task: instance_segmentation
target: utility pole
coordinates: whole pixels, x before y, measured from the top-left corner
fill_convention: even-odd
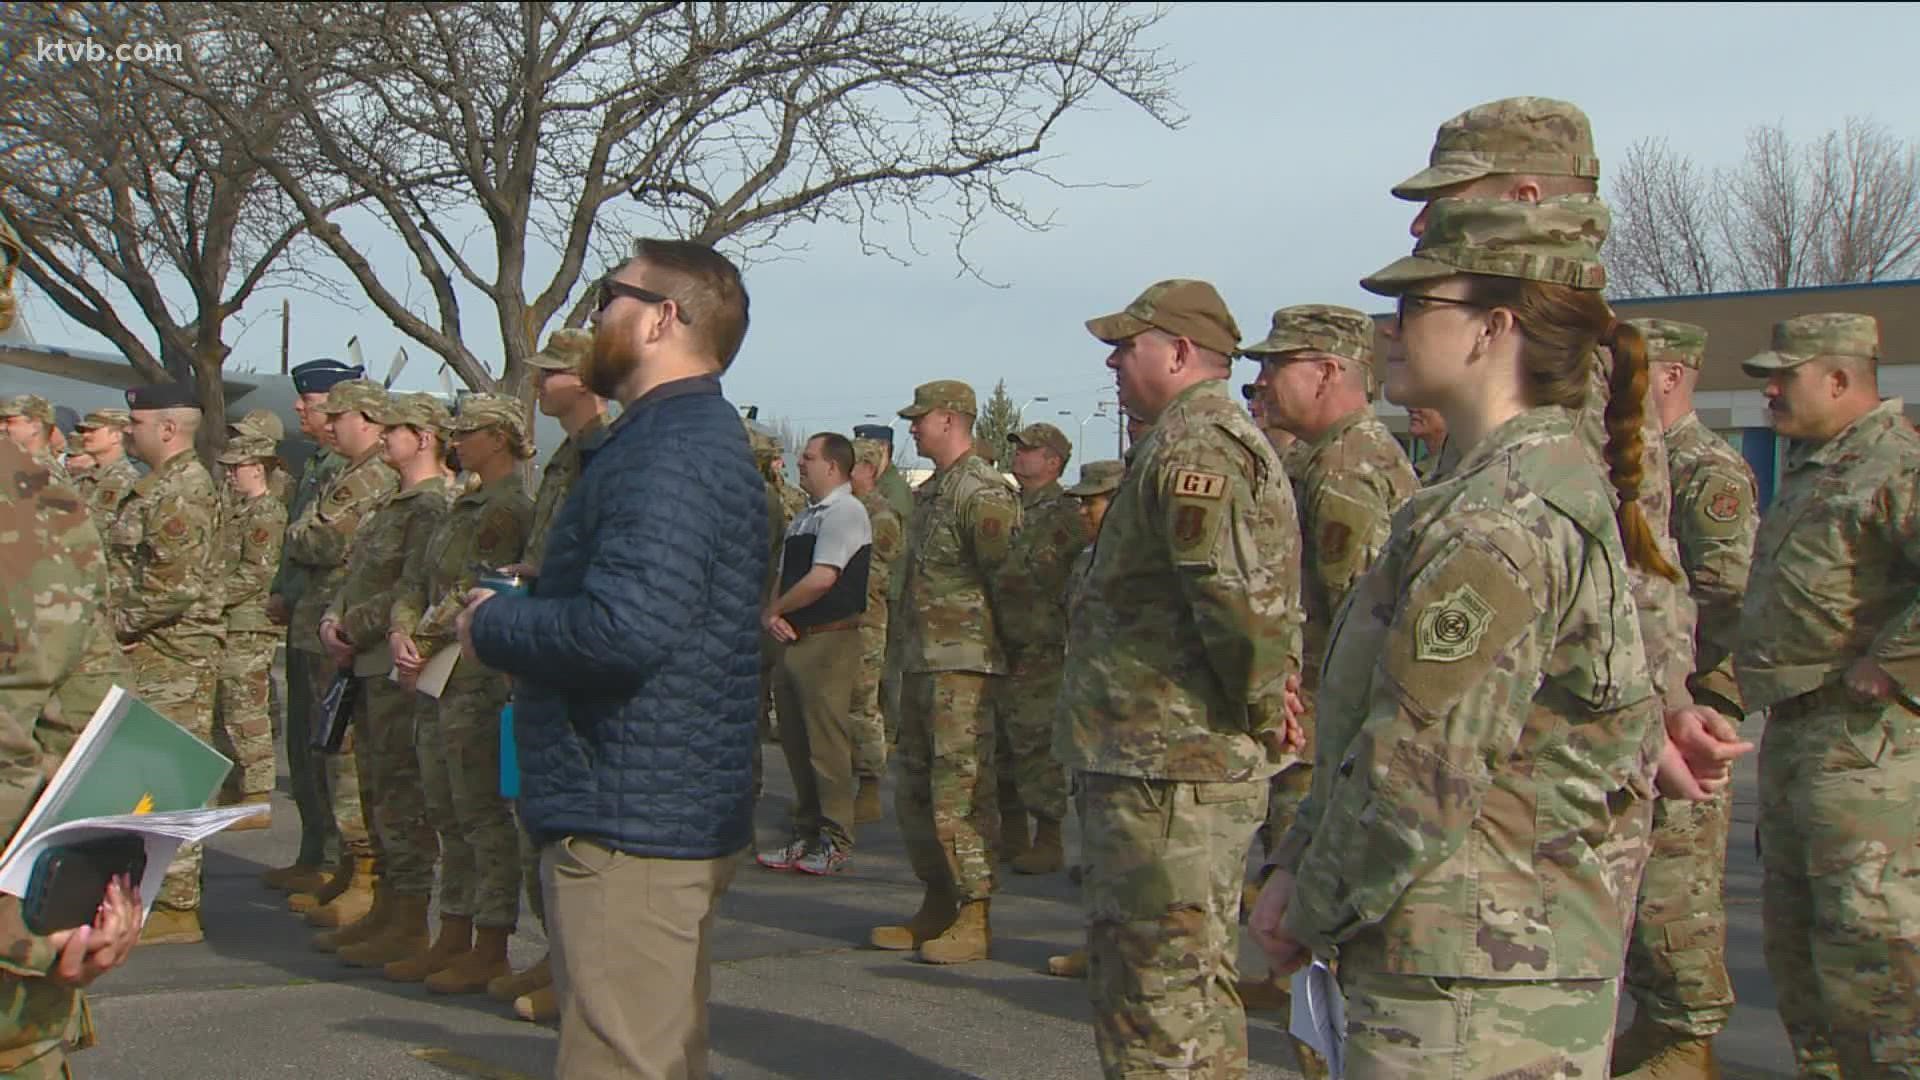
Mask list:
[[[281,375],[285,376],[289,374],[290,335],[290,302],[287,298],[283,298],[283,322],[281,344],[280,371]]]

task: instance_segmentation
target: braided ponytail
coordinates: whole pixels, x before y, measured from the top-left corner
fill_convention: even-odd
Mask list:
[[[1644,408],[1649,379],[1645,339],[1637,328],[1615,318],[1600,342],[1612,353],[1612,368],[1605,417],[1607,436],[1605,453],[1610,479],[1620,499],[1617,518],[1627,559],[1630,566],[1678,582],[1681,573],[1667,560],[1637,500],[1641,492]]]

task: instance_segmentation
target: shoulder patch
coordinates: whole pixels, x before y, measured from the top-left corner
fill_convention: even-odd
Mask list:
[[[1741,493],[1733,483],[1729,481],[1720,486],[1709,498],[1703,511],[1707,517],[1717,522],[1730,523],[1736,520],[1740,512],[1742,500]]]
[[[250,539],[252,544],[258,546],[267,544],[271,535],[269,529],[263,527],[256,527],[252,532]]]
[[[1177,498],[1218,499],[1224,497],[1228,484],[1227,477],[1223,474],[1187,468],[1183,468],[1176,471],[1172,479],[1172,494]]]
[[[1417,617],[1415,628],[1415,656],[1417,660],[1446,663],[1456,662],[1472,656],[1478,649],[1491,622],[1495,610],[1469,583],[1463,583],[1444,596],[1427,604]]]

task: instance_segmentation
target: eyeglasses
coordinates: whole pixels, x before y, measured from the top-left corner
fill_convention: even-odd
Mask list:
[[[626,297],[653,304],[673,302],[677,320],[690,326],[692,321],[682,305],[673,298],[608,277],[598,282],[597,311],[603,313],[616,297]]]
[[[1486,306],[1470,300],[1408,293],[1402,293],[1396,299],[1395,315],[1397,321],[1404,322],[1410,314],[1409,301],[1435,306],[1450,305],[1484,310]]]

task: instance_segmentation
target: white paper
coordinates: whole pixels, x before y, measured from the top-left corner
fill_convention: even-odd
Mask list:
[[[421,672],[415,686],[416,691],[434,699],[440,698],[462,654],[458,642],[444,647],[428,659]],[[389,679],[397,684],[400,680],[397,668],[389,673]]]
[[[114,815],[82,819],[58,825],[32,837],[0,861],[0,892],[25,897],[39,854],[49,846],[78,843],[110,836],[133,834],[143,837],[147,861],[140,887],[144,914],[156,900],[169,865],[182,844],[200,841],[242,820],[270,813],[270,805],[263,804],[145,814]]]
[[[1291,1014],[1288,1029],[1293,1036],[1320,1054],[1328,1066],[1330,1078],[1339,1080],[1344,1071],[1345,1003],[1333,972],[1324,961],[1316,960],[1294,974],[1291,986]]]

